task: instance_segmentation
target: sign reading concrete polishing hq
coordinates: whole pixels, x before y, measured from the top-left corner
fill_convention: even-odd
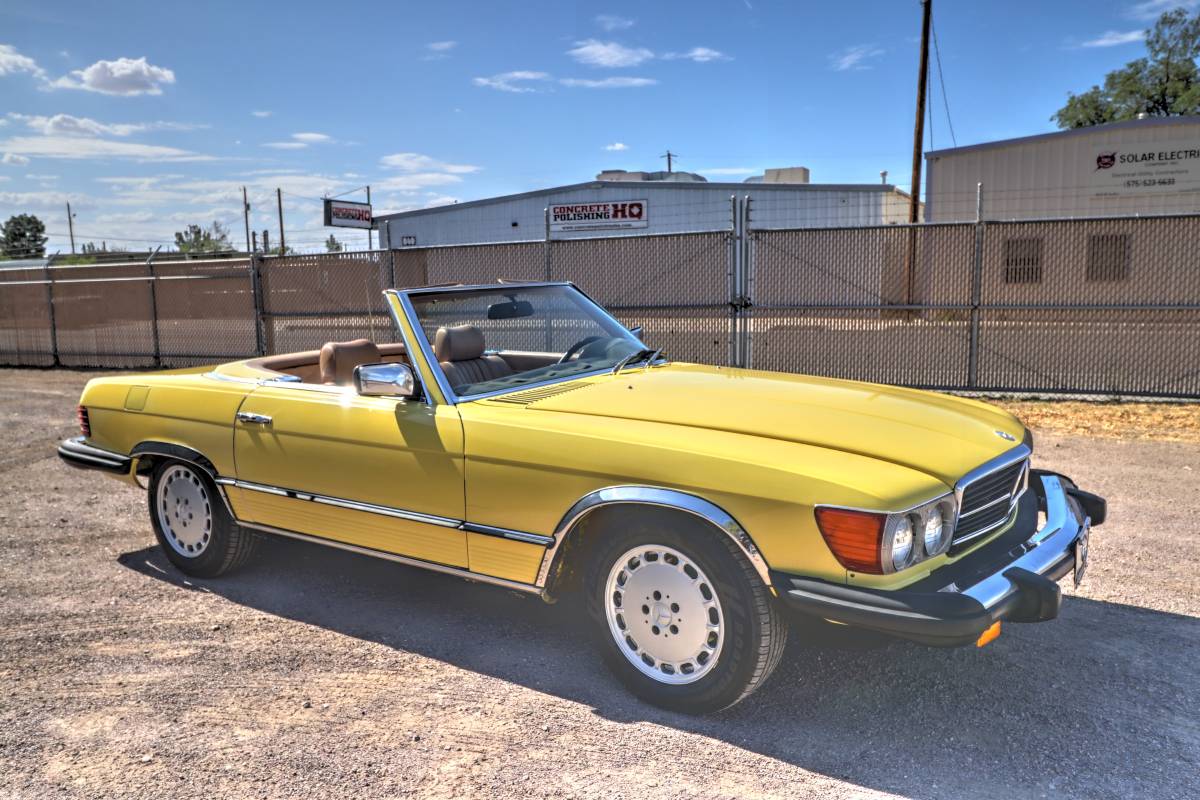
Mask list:
[[[373,225],[372,209],[370,204],[328,199],[324,199],[324,226],[371,229]]]
[[[551,232],[574,232],[579,231],[648,228],[648,200],[639,200],[592,202],[563,204],[553,204],[549,206]]]
[[[1091,170],[1091,185],[1096,195],[1120,195],[1138,193],[1170,193],[1193,192],[1200,189],[1200,140],[1187,141],[1170,141],[1128,145],[1120,148],[1101,148],[1094,154],[1095,160]]]

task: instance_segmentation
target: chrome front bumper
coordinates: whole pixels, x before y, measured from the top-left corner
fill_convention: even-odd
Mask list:
[[[1076,568],[1076,544],[1092,527],[1092,514],[1102,523],[1105,513],[1103,499],[1077,490],[1067,477],[1035,471],[1031,477],[1028,505],[1019,511],[1015,525],[1031,532],[1025,537],[1015,527],[991,542],[903,590],[889,591],[854,587],[811,578],[774,573],[772,579],[785,605],[804,614],[934,645],[954,646],[972,643],[996,621],[1033,622],[1056,618],[1061,604],[1061,592],[1056,582]],[[1045,511],[1045,523],[1037,527],[1037,510]]]

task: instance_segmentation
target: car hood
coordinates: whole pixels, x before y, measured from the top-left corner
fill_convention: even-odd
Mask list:
[[[1026,433],[1021,423],[1009,413],[981,402],[934,393],[881,385],[787,374],[675,363],[650,369],[637,369],[587,382],[564,384],[562,392],[531,402],[528,407],[547,412],[583,414],[722,431],[786,441],[849,452],[916,469],[952,485],[969,470],[1017,446]]]

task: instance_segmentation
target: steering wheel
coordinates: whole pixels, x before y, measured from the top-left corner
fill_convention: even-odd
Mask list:
[[[561,364],[565,363],[570,360],[580,352],[583,348],[592,343],[606,339],[607,337],[599,335],[593,335],[584,338],[572,344],[556,363]]]

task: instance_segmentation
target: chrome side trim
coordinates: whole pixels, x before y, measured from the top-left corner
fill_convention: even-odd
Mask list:
[[[566,512],[554,532],[554,543],[547,548],[535,584],[544,589],[561,546],[576,525],[593,510],[610,505],[647,505],[683,511],[710,523],[728,536],[748,559],[766,586],[771,585],[768,565],[750,536],[734,518],[718,506],[700,497],[682,491],[660,487],[635,485],[608,487],[591,492],[580,499]]]
[[[541,595],[542,591],[539,587],[471,572],[465,569],[413,558],[338,541],[256,523],[238,522],[242,526],[272,534],[339,549],[358,554],[391,561],[469,580],[501,587],[520,592]]]
[[[463,526],[463,521],[398,508],[327,496],[246,481],[226,478],[217,480],[220,484],[246,490],[259,492],[357,511],[413,521],[442,527],[459,529]]]
[[[555,543],[554,537],[468,522],[464,522],[461,527],[467,532],[504,538],[548,547]]]

